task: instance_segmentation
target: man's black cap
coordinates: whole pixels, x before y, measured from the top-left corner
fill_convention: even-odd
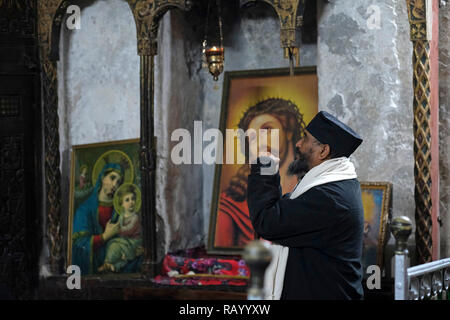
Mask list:
[[[320,142],[323,144],[328,144],[335,157],[349,157],[359,146],[363,140],[355,131],[326,111],[320,111],[311,121],[305,129]]]

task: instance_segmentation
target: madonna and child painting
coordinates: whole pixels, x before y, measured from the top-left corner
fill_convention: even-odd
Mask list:
[[[141,205],[139,158],[139,140],[126,140],[113,142],[74,146],[72,156],[72,175],[71,184],[68,252],[69,264],[79,266],[82,275],[104,274],[113,273],[139,273],[141,266],[144,252],[140,211]]]

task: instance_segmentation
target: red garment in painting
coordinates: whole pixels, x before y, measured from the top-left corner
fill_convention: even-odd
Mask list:
[[[121,230],[119,233],[120,236],[130,238],[137,238],[141,236],[141,226],[138,215],[134,215],[132,218],[124,219],[123,226],[122,225]]]
[[[222,247],[243,246],[250,241],[254,239],[254,231],[250,220],[247,202],[246,200],[239,202],[235,201],[224,192],[220,196],[216,227],[215,246]]]
[[[110,219],[111,219],[113,211],[113,206],[105,206],[99,205],[98,210],[98,217],[99,223],[101,226],[104,231],[107,223]],[[103,242],[101,238],[101,235],[95,235],[93,238],[93,245],[94,249],[96,249],[102,245],[103,245]]]

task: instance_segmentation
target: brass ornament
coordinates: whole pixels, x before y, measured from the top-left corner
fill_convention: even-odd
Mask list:
[[[205,52],[206,60],[209,71],[213,77],[213,80],[216,81],[218,80],[218,76],[223,72],[224,68],[224,48],[222,47],[218,48],[214,46],[214,47],[205,50]]]
[[[208,0],[207,15],[206,14],[205,32],[204,39],[202,43],[202,67],[207,68],[212,76],[214,81],[218,81],[218,76],[222,73],[224,69],[225,53],[223,45],[223,31],[222,29],[223,25],[221,13],[221,0]],[[208,46],[208,31],[209,25],[210,7],[211,1],[215,1],[218,15],[219,37],[218,39],[214,39],[214,41],[218,42],[217,45]]]
[[[406,0],[408,12],[408,16],[410,24],[410,33],[411,41],[422,40],[431,40],[432,25],[432,13],[431,11],[432,7],[431,0]]]
[[[407,242],[410,235],[412,231],[412,222],[408,217],[404,216],[400,216],[393,219],[390,227],[391,231],[394,236],[396,243],[395,254],[403,254],[407,248]]]

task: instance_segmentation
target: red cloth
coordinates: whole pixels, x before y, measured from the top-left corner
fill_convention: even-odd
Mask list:
[[[98,217],[99,223],[101,226],[104,231],[106,226],[106,225],[109,220],[111,219],[113,211],[113,206],[103,206],[99,205],[98,210]],[[94,235],[93,240],[93,244],[94,250],[98,248],[103,245],[103,240],[101,239],[101,235]]]
[[[221,247],[226,247],[237,246],[241,247],[248,243],[249,241],[254,240],[254,232],[249,215],[247,201],[237,202],[230,197],[224,192],[220,195],[220,199],[216,226],[215,245]]]
[[[132,220],[127,222],[126,225],[124,222],[124,227],[129,225],[129,224],[133,223],[133,226],[129,229],[131,230],[124,231],[120,231],[119,234],[124,237],[132,238],[136,238],[141,236],[141,225],[138,217],[136,220]]]
[[[180,251],[173,253],[167,253],[163,261],[162,273],[154,278],[153,281],[159,284],[170,285],[196,286],[201,285],[226,285],[243,286],[248,284],[248,280],[250,275],[250,271],[244,260],[239,256],[231,256],[226,259],[215,256],[207,255],[203,247],[201,248],[188,249],[185,251]],[[168,276],[170,271],[176,271],[182,277],[172,276]],[[232,278],[228,276],[237,276]]]

